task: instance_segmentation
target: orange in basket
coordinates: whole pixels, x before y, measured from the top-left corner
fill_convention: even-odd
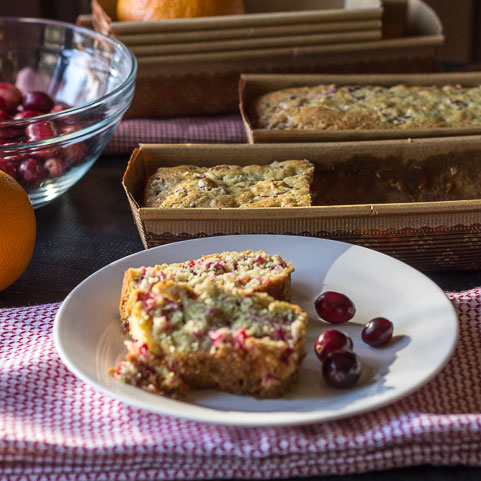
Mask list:
[[[21,276],[30,262],[34,248],[36,236],[36,221],[34,211],[28,196],[22,187],[10,176],[0,170],[0,291],[6,288]]]
[[[243,0],[118,0],[117,7],[117,19],[121,21],[151,21],[180,18],[186,18],[212,16],[239,14],[244,13],[244,9]]]

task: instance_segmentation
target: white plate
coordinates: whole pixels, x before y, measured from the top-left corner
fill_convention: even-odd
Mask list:
[[[64,301],[55,319],[54,332],[55,345],[62,360],[75,375],[95,388],[123,402],[158,413],[204,422],[246,426],[303,424],[343,418],[378,408],[409,394],[432,378],[448,360],[457,341],[458,323],[453,305],[439,287],[421,273],[401,262],[373,250],[334,241],[299,236],[239,235],[206,238],[174,243],[143,251],[119,260],[99,270],[76,287]],[[119,297],[124,270],[130,267],[182,261],[225,250],[248,250],[264,249],[272,254],[278,253],[291,262],[295,270],[292,279],[292,301],[299,304],[309,314],[308,354],[302,365],[299,382],[292,393],[282,399],[262,400],[211,390],[195,391],[183,402],[154,395],[112,379],[105,372],[123,358],[125,351],[118,313]],[[356,318],[340,327],[352,336],[355,350],[363,361],[363,373],[360,381],[353,389],[341,390],[327,387],[321,378],[320,365],[313,352],[313,343],[320,332],[333,326],[317,319],[313,305],[314,298],[323,290],[341,291],[353,300],[357,309]],[[375,349],[364,344],[360,338],[361,326],[371,318],[382,315],[393,321],[396,335],[387,347]]]

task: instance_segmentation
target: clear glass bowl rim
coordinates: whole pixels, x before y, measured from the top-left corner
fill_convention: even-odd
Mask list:
[[[114,38],[93,30],[66,22],[38,18],[22,17],[4,17],[0,16],[0,23],[25,23],[41,25],[51,25],[74,31],[80,32],[92,38],[98,38],[111,44],[116,49],[121,51],[131,65],[130,71],[122,83],[110,92],[92,101],[54,113],[49,113],[34,117],[25,119],[0,121],[0,125],[8,127],[12,126],[19,127],[28,125],[37,121],[44,121],[74,116],[79,113],[85,113],[105,103],[110,99],[114,98],[130,87],[135,82],[137,71],[137,61],[133,53],[121,42]],[[71,141],[79,137],[90,134],[97,124],[94,124],[87,127],[68,134],[58,136],[34,142],[26,142],[13,145],[9,144],[0,145],[0,151],[25,150],[46,146],[47,147],[62,141]],[[109,119],[115,122],[115,115]],[[0,42],[0,50],[3,49]]]

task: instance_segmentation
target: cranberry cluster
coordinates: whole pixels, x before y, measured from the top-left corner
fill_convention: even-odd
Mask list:
[[[322,364],[322,372],[326,383],[334,387],[341,388],[351,387],[359,380],[361,373],[361,362],[359,357],[353,350],[353,341],[348,335],[336,329],[330,329],[320,334],[315,344],[315,352]],[[344,294],[332,291],[326,291],[318,296],[315,300],[315,308],[319,316],[325,321],[336,324],[347,322],[354,317],[356,310],[352,301]],[[370,320],[363,328],[361,337],[364,342],[374,347],[379,347],[385,345],[391,340],[393,333],[393,323],[384,317],[377,317]]]
[[[0,153],[0,169],[15,178],[27,190],[38,187],[45,179],[58,177],[62,175],[75,165],[82,163],[85,159],[86,149],[84,143],[75,143],[59,148],[53,147],[19,153],[14,152],[15,144],[40,141],[78,130],[78,127],[71,125],[63,125],[60,132],[54,122],[35,118],[44,114],[58,112],[70,107],[62,102],[55,102],[51,96],[44,92],[34,91],[23,93],[15,86],[7,82],[0,82],[0,145],[12,146],[12,153]],[[31,122],[19,124],[10,121],[32,119]]]

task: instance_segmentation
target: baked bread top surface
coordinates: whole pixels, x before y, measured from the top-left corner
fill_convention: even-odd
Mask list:
[[[314,170],[313,164],[306,160],[274,161],[267,165],[218,165],[211,167],[202,167],[191,165],[159,168],[147,181],[144,197],[144,205],[148,207],[169,208],[223,208],[290,207],[311,205],[310,186],[312,182]]]
[[[391,129],[456,127],[464,127],[481,124],[481,86],[473,87],[463,87],[459,85],[429,86],[413,86],[401,84],[390,87],[371,85],[359,85],[341,86],[334,84],[289,88],[267,93],[257,99],[252,106],[255,128],[266,129],[340,130]]]

